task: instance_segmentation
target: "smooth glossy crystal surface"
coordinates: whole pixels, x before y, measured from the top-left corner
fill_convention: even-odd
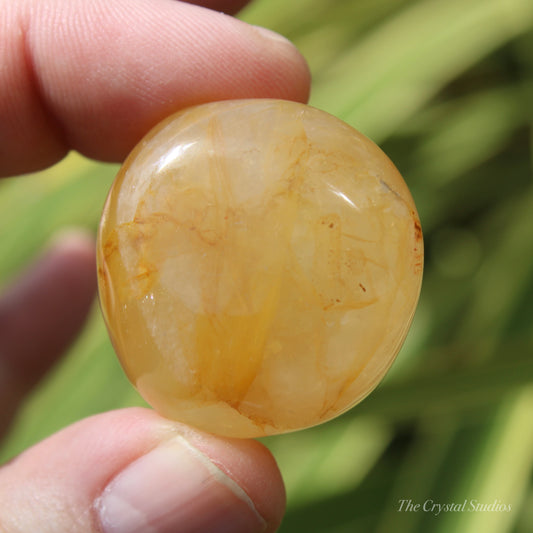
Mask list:
[[[398,171],[378,147],[354,129],[326,113],[301,104],[272,100],[243,100],[206,104],[177,113],[152,130],[126,160],[114,183],[105,206],[98,241],[98,272],[101,302],[108,329],[124,369],[143,397],[160,413],[211,432],[235,437],[253,437],[305,428],[335,417],[365,397],[379,382],[394,359],[408,331],[420,290],[423,252],[420,225],[413,201]]]

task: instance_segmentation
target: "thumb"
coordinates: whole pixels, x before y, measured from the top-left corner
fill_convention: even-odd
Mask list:
[[[132,408],[94,416],[77,423],[34,446],[0,469],[0,523],[5,533],[22,533],[38,531],[42,533],[155,533],[188,532],[230,533],[274,532],[280,523],[285,503],[285,495],[281,477],[272,457],[265,447],[254,441],[218,438],[166,420],[149,410]]]

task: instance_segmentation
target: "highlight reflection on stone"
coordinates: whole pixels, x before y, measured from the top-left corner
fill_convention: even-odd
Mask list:
[[[107,200],[99,232],[98,269],[101,303],[111,337],[124,369],[143,397],[161,414],[214,433],[238,437],[253,437],[305,428],[335,417],[365,397],[378,383],[392,363],[408,331],[420,290],[423,256],[421,230],[413,201],[398,171],[378,147],[351,127],[323,112],[301,104],[272,100],[243,100],[206,104],[177,113],[153,129],[132,152],[120,171]]]

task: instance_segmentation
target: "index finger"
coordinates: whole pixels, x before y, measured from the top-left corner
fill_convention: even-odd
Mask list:
[[[37,170],[55,162],[73,148],[92,158],[108,161],[120,161],[141,137],[160,119],[181,108],[208,101],[239,98],[270,97],[307,101],[309,88],[309,72],[304,59],[290,43],[277,35],[264,32],[226,15],[193,5],[169,0],[67,0],[0,2],[0,87],[0,176]]]

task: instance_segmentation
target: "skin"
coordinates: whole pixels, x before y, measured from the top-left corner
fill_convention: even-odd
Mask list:
[[[0,176],[10,176],[42,169],[62,159],[71,148],[98,160],[121,161],[151,126],[174,111],[197,103],[232,98],[273,97],[306,102],[310,80],[306,63],[293,46],[223,14],[236,12],[245,1],[215,0],[185,3],[168,0],[0,0]],[[243,489],[267,524],[266,531],[276,531],[285,507],[283,483],[274,459],[261,444],[251,441],[216,438],[166,420],[148,409],[126,409],[98,415],[78,422],[29,449],[0,468],[0,531],[102,532],[94,505],[111,479],[173,435],[181,435]],[[5,432],[22,401],[80,332],[96,291],[93,237],[73,232],[57,237],[34,263],[5,289],[0,300],[0,433]],[[197,531],[193,517],[186,523],[181,519],[156,531]],[[212,505],[208,493],[195,496],[198,513]]]

